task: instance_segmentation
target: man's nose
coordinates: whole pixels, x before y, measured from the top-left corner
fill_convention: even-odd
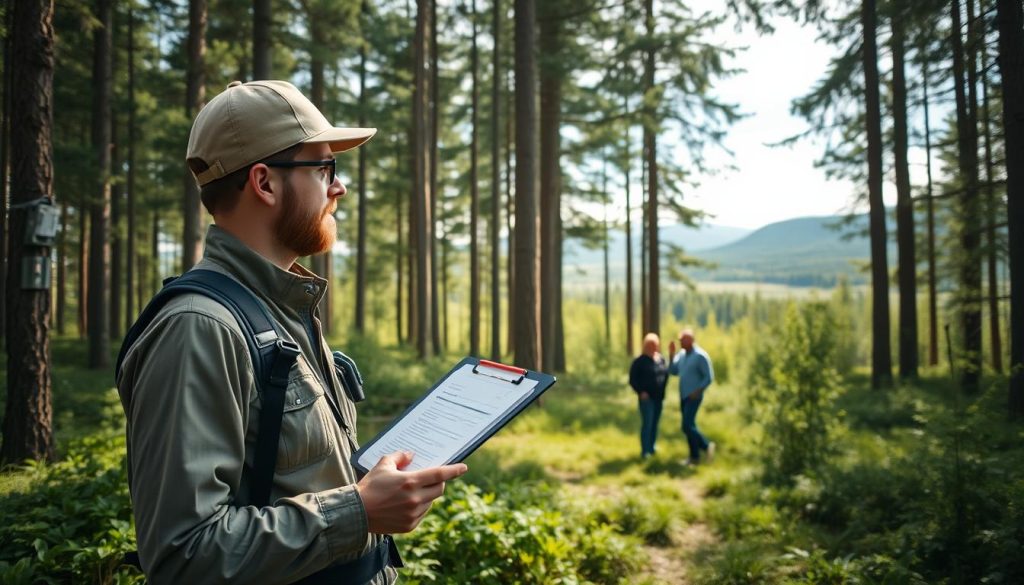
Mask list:
[[[341,183],[340,178],[336,177],[335,179],[335,183],[332,187],[332,191],[331,195],[335,197],[342,197],[347,193],[347,189],[343,183]]]

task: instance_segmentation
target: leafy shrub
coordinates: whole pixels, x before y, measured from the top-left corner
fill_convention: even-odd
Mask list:
[[[755,410],[764,428],[765,475],[770,481],[788,483],[800,474],[819,468],[833,451],[831,439],[836,427],[836,413],[832,405],[839,393],[840,379],[834,367],[835,328],[830,307],[824,303],[811,302],[789,306],[779,337],[763,345],[755,360],[748,383],[753,389]]]
[[[135,538],[123,455],[125,451],[122,431],[109,430],[71,443],[65,460],[55,465],[29,464],[24,471],[34,476],[27,491],[7,494],[0,501],[0,583],[74,583],[123,584],[143,582],[143,576],[135,569],[120,565],[125,552],[135,549]]]
[[[555,505],[550,492],[533,490],[524,487],[512,488],[501,497],[464,482],[453,482],[417,530],[399,539],[407,567],[402,578],[411,583],[617,583],[638,569],[641,554],[635,542],[615,533],[611,526],[580,517],[568,516],[566,511]]]

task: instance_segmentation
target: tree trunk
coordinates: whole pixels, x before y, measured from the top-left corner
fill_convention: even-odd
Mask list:
[[[998,220],[998,209],[999,199],[995,191],[995,178],[991,129],[991,113],[988,89],[988,73],[981,75],[982,95],[982,107],[986,179],[985,205],[986,209],[986,236],[985,255],[987,263],[987,294],[992,367],[995,372],[1002,373],[1002,356],[1003,352],[999,314],[998,249],[996,224]],[[986,35],[982,31],[980,52],[983,73],[988,71],[988,63],[986,45]]]
[[[436,347],[432,342],[433,336],[431,330],[434,320],[431,316],[431,310],[435,305],[431,298],[434,289],[430,278],[433,274],[431,258],[432,220],[430,203],[431,199],[429,175],[429,153],[427,141],[426,42],[430,0],[417,0],[416,35],[415,39],[413,124],[415,140],[413,148],[415,185],[413,196],[415,218],[416,256],[416,344],[419,357],[423,358],[433,355]]]
[[[57,295],[56,306],[56,323],[57,333],[62,336],[65,334],[66,322],[66,277],[68,214],[68,206],[65,200],[60,203],[60,231],[57,236],[58,251],[57,258],[57,278],[56,291]]]
[[[439,305],[437,264],[437,238],[435,232],[435,223],[438,216],[437,212],[439,192],[438,179],[439,133],[438,129],[440,105],[439,96],[438,47],[437,38],[438,31],[437,0],[429,0],[430,4],[429,24],[430,36],[430,70],[429,93],[427,113],[429,117],[429,150],[427,155],[429,160],[428,182],[429,186],[428,196],[429,206],[428,237],[430,261],[430,271],[429,280],[431,307],[430,311],[433,352],[439,354],[442,350],[439,320]]]
[[[79,230],[77,274],[77,298],[78,304],[77,309],[78,335],[79,339],[87,339],[88,315],[87,309],[89,292],[88,267],[89,251],[88,228],[88,198],[84,190],[79,198],[79,205],[77,210],[79,223]]]
[[[651,331],[648,328],[648,308],[649,304],[647,292],[648,288],[647,271],[647,251],[648,247],[647,230],[647,185],[646,172],[646,138],[645,143],[642,147],[641,170],[641,226],[640,251],[641,287],[640,296],[642,336]]]
[[[12,78],[11,73],[12,66],[11,61],[12,46],[13,0],[5,3],[4,23],[6,34],[4,40],[2,100],[0,107],[2,118],[2,124],[0,124],[0,348],[6,341],[6,300],[8,249],[7,243],[8,227],[8,208],[9,192],[8,188],[10,152]],[[62,230],[61,238],[65,237]]]
[[[94,31],[92,133],[92,142],[96,164],[96,192],[90,206],[90,238],[89,279],[91,291],[88,302],[88,337],[89,341],[88,366],[93,369],[109,367],[110,355],[109,306],[108,302],[110,251],[109,245],[111,186],[111,91],[112,87],[111,66],[111,41],[112,7],[110,0],[97,0],[96,13],[101,25]]]
[[[479,120],[478,110],[479,104],[478,76],[477,17],[475,0],[471,1],[470,16],[472,23],[471,54],[471,112],[470,189],[471,200],[470,213],[470,355],[481,356],[480,332],[481,318],[479,244],[478,237],[480,208],[478,180]]]
[[[403,338],[403,301],[402,297],[403,283],[403,261],[405,253],[403,246],[402,232],[403,226],[403,198],[400,190],[395,194],[396,222],[395,226],[396,238],[396,264],[395,268],[396,276],[396,344],[401,345]],[[401,168],[401,151],[396,149],[396,153],[395,160],[397,169]]]
[[[12,202],[9,238],[10,242],[6,297],[7,316],[6,337],[19,343],[7,343],[6,407],[3,424],[3,443],[0,449],[0,462],[19,464],[26,459],[41,460],[54,458],[49,335],[51,294],[49,288],[32,290],[22,288],[21,271],[23,258],[34,256],[48,258],[49,249],[24,245],[27,209],[13,206],[53,195],[53,172],[51,130],[53,113],[54,32],[52,22],[54,4],[46,2],[14,2],[11,48],[12,79],[17,79],[19,91],[11,93],[11,119],[19,121],[12,125],[10,138]]]
[[[999,34],[999,61],[1002,83],[1007,182],[1007,199],[1010,281],[1010,360],[1009,411],[1012,417],[1024,417],[1024,16],[1020,0],[997,0],[997,15]]]
[[[607,188],[607,156],[602,153],[604,159],[602,163],[602,181],[601,188],[603,213],[602,220],[603,275],[604,303],[604,334],[606,347],[611,348],[611,325],[610,278],[609,239],[608,210],[609,196]]]
[[[539,308],[538,290],[539,276],[537,241],[538,223],[536,182],[537,136],[536,104],[535,5],[533,0],[515,0],[515,104],[516,108],[515,227],[515,293],[513,297],[516,307],[514,359],[517,366],[536,371],[540,367]]]
[[[134,45],[134,16],[132,8],[129,4],[128,15],[128,130],[126,191],[127,195],[126,205],[127,225],[126,252],[126,298],[125,329],[127,330],[135,320],[134,285],[136,278],[136,217],[135,204],[136,200],[135,187],[135,146],[136,142],[135,125],[136,104],[135,100]]]
[[[325,108],[325,64],[318,50],[324,47],[326,43],[323,39],[322,24],[316,14],[308,12],[309,29],[312,42],[310,67],[311,89],[311,102],[322,112]],[[332,254],[330,250],[311,256],[311,264],[313,271],[328,282],[327,290],[319,302],[318,309],[322,330],[325,335],[331,334],[333,327],[333,295]],[[365,146],[358,149],[360,160]],[[360,285],[357,279],[356,289],[359,290]],[[360,179],[360,189],[364,188]],[[365,125],[359,124],[360,128]]]
[[[915,234],[912,198],[908,159],[907,94],[905,72],[905,53],[903,19],[902,15],[894,15],[892,19],[892,33],[890,41],[893,57],[892,92],[894,155],[897,195],[897,208],[896,212],[898,252],[899,320],[899,377],[904,380],[915,379],[918,374],[918,339]]]
[[[408,143],[410,160],[408,165],[412,172],[410,187],[408,214],[408,244],[406,260],[407,264],[408,286],[406,306],[408,326],[407,339],[409,343],[415,344],[418,337],[417,327],[418,323],[417,310],[419,299],[416,293],[417,280],[416,273],[416,265],[418,261],[417,248],[418,244],[417,225],[419,211],[417,205],[416,200],[420,193],[420,181],[417,158],[423,153],[420,149],[422,144],[417,137],[415,116],[410,126]],[[416,94],[414,86],[413,105],[413,112],[416,113]]]
[[[647,250],[648,258],[647,279],[647,321],[644,328],[650,332],[658,332],[660,328],[660,281],[659,258],[658,205],[657,131],[658,127],[655,99],[655,45],[651,41],[645,56],[644,83],[646,115],[644,125],[644,140],[646,152],[648,190],[647,199],[647,231],[648,243]],[[653,0],[645,0],[646,16],[646,33],[652,40],[655,33],[655,19],[653,5]]]
[[[872,285],[872,364],[871,381],[873,389],[891,385],[890,319],[889,314],[887,246],[885,211],[882,192],[882,140],[876,36],[876,0],[863,0],[862,9],[863,43],[863,64],[865,79],[866,116],[868,143],[867,157],[870,216],[870,230]]]
[[[550,14],[541,19],[539,34],[539,52],[546,58],[539,69],[540,79],[540,275],[540,323],[541,367],[552,372],[555,359],[555,333],[557,320],[555,299],[557,294],[556,283],[561,266],[556,263],[557,257],[555,246],[558,240],[561,190],[560,137],[563,73],[558,57],[561,51],[562,20]]]
[[[358,152],[357,186],[358,190],[358,209],[356,275],[355,328],[360,334],[365,333],[366,291],[366,273],[367,219],[368,208],[367,204],[366,173],[366,154],[365,145]],[[366,114],[367,103],[366,96],[366,74],[367,52],[366,42],[360,42],[359,55],[359,127],[367,127]],[[362,0],[361,5],[361,30],[365,25],[365,21],[368,10],[366,0]]]
[[[633,263],[630,187],[630,171],[632,164],[630,146],[629,127],[627,123],[625,134],[625,146],[623,156],[624,165],[625,193],[625,238],[626,272],[625,276],[626,294],[626,355],[633,355],[634,350],[633,325],[634,314],[633,283],[632,279],[633,269]],[[627,97],[624,110],[628,116],[629,110],[628,98]]]
[[[507,245],[506,275],[507,285],[510,296],[516,290],[515,283],[515,241],[514,218],[515,200],[513,194],[513,175],[514,171],[512,162],[513,144],[513,133],[512,128],[514,113],[513,109],[514,97],[510,95],[506,101],[505,136],[505,190]],[[506,343],[508,350],[514,352],[515,342],[515,331],[514,327],[517,303],[511,302],[511,298],[507,305],[508,338]]]
[[[961,28],[960,0],[951,2],[953,63],[957,119],[959,173],[962,187],[958,200],[958,218],[960,222],[959,245],[959,304],[963,348],[960,362],[961,382],[964,391],[974,393],[979,390],[981,367],[982,320],[980,311],[981,281],[980,231],[981,227],[977,179],[978,173],[977,134],[974,93],[974,76],[969,75],[966,82],[969,89],[965,93],[965,61],[970,62],[974,60],[973,51],[965,51],[960,32]],[[968,22],[968,39],[973,39],[973,24]]]
[[[252,47],[253,53],[253,80],[265,80],[271,78],[271,34],[272,16],[271,11],[272,5],[270,0],[253,0],[253,43]],[[205,0],[200,0],[205,6]]]
[[[111,176],[110,232],[109,303],[108,319],[110,339],[120,340],[123,335],[121,330],[122,288],[123,277],[122,273],[123,265],[122,210],[121,201],[123,197],[123,184]],[[112,114],[111,137],[111,160],[114,169],[119,169],[123,166],[119,160],[119,154],[117,130],[117,116]]]
[[[931,138],[929,112],[929,80],[928,63],[924,59],[922,75],[924,120],[927,184],[927,206],[928,284],[929,328],[929,366],[937,366],[939,351],[938,342],[937,285],[935,237],[935,218],[931,155]]]
[[[491,359],[498,362],[501,358],[500,273],[500,260],[501,194],[500,183],[501,177],[500,142],[500,104],[502,72],[500,66],[500,44],[501,0],[494,0],[492,17],[493,63],[491,117],[491,132],[492,136],[491,153],[491,215],[490,228],[491,264]]]
[[[160,215],[159,211],[154,211],[152,218],[151,234],[151,253],[150,294],[146,296],[154,296],[159,289],[162,277],[160,261],[160,252],[159,248],[160,240]],[[140,307],[144,305],[140,302]]]
[[[205,97],[205,80],[204,63],[206,47],[205,38],[207,23],[207,0],[189,0],[188,65],[186,81],[186,98],[185,109],[186,119],[191,121],[203,106]],[[189,270],[201,258],[201,205],[199,189],[192,175],[186,167],[184,173],[182,267],[183,272]]]

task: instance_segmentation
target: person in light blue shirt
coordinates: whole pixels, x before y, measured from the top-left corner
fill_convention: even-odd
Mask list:
[[[703,348],[696,344],[694,333],[691,329],[685,329],[679,333],[679,341],[682,350],[676,353],[676,346],[674,341],[670,343],[670,353],[673,357],[669,370],[670,374],[679,376],[679,387],[682,416],[682,430],[687,439],[690,453],[687,465],[694,465],[700,462],[701,451],[705,451],[707,463],[713,459],[715,451],[715,443],[708,440],[699,430],[696,423],[696,417],[704,396],[704,391],[714,382],[714,376],[711,358]]]

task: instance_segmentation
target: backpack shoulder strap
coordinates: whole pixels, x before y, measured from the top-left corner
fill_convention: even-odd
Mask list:
[[[210,270],[194,269],[177,278],[168,280],[146,307],[126,335],[119,352],[115,373],[119,372],[126,354],[167,303],[177,296],[190,293],[201,294],[218,302],[232,313],[241,328],[247,344],[262,402],[251,485],[250,503],[260,507],[268,504],[276,461],[288,374],[299,354],[298,345],[278,333],[276,322],[261,301],[246,287],[232,277]]]

